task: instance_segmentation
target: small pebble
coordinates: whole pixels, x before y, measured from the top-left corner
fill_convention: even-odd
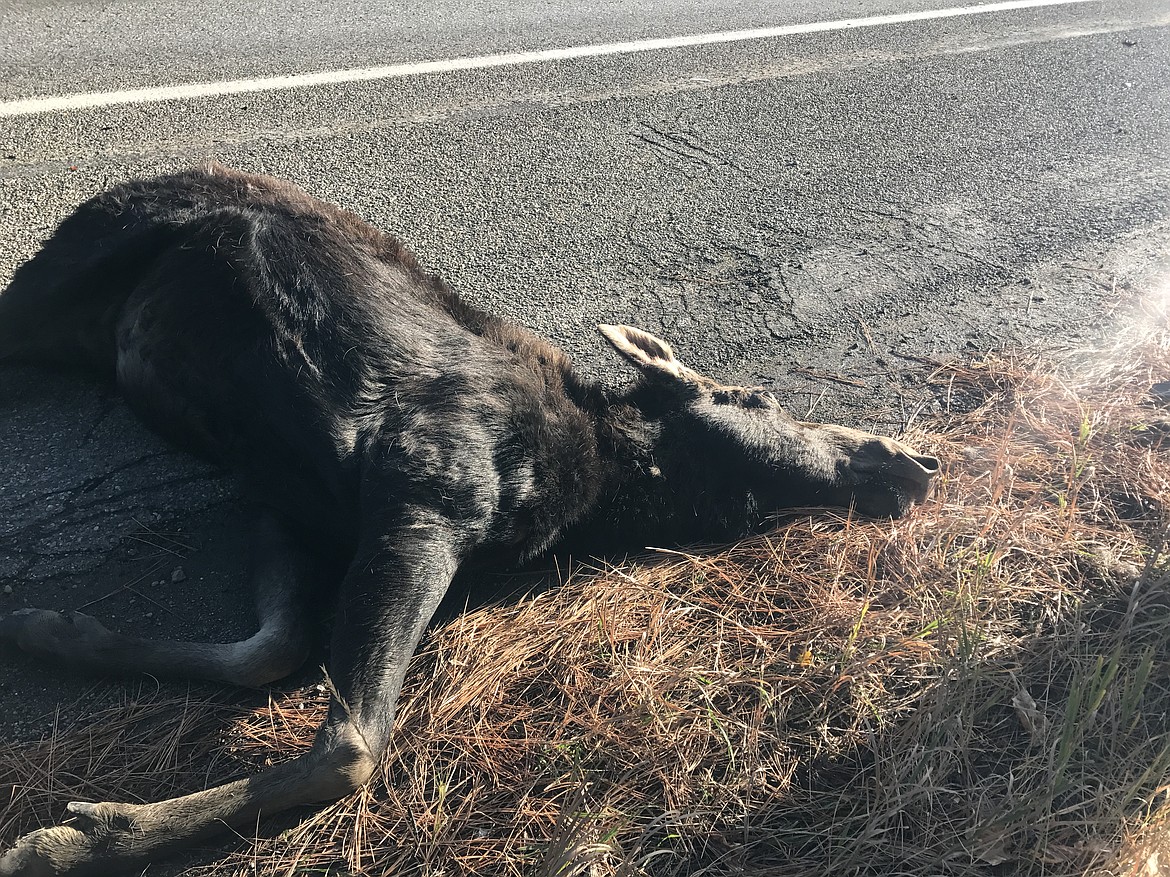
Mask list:
[[[176,567],[171,574],[171,583],[179,583],[186,580],[187,577],[185,572],[182,567]]]
[[[13,594],[13,589],[11,585],[5,585],[3,588],[3,593],[8,594]]]

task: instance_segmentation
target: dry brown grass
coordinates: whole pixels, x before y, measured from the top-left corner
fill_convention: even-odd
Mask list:
[[[1069,358],[1059,366],[1018,355],[941,366],[929,379],[949,413],[908,440],[949,462],[929,504],[902,522],[869,522],[823,513],[793,513],[768,534],[718,553],[664,552],[643,562],[571,574],[561,587],[508,606],[473,610],[433,633],[412,666],[394,739],[379,782],[280,831],[264,830],[214,865],[193,866],[189,874],[666,875],[1147,875],[1169,859],[1167,785],[1170,777],[1170,562],[1163,542],[1170,499],[1169,420],[1149,400],[1149,386],[1170,376],[1170,338],[1159,315],[1156,327],[1120,339],[1115,349]],[[323,687],[282,695],[256,711],[216,696],[190,702],[144,698],[33,744],[0,748],[0,783],[15,790],[0,822],[2,842],[58,816],[68,798],[153,798],[193,789],[306,749],[326,704]]]

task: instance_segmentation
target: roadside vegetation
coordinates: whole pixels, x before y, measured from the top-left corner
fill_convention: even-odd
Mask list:
[[[413,664],[382,780],[339,803],[251,830],[225,862],[223,847],[182,871],[192,875],[591,875],[813,877],[828,875],[1154,875],[1170,863],[1170,408],[1150,388],[1170,377],[1170,338],[1165,315],[1151,306],[1107,349],[1049,357],[1003,354],[934,366],[926,380],[945,413],[908,434],[907,442],[946,461],[945,473],[928,503],[903,521],[869,521],[817,511],[787,513],[770,533],[720,551],[660,552],[615,566],[567,571],[561,586],[506,605],[472,610],[433,632]],[[306,748],[326,706],[322,685],[273,695],[265,705],[200,688],[186,698],[141,695],[76,727],[58,727],[41,742],[0,748],[0,789],[14,789],[0,811],[1,842],[57,819],[68,799],[151,799],[201,788]]]

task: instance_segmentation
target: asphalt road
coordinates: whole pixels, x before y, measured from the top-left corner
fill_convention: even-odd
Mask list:
[[[556,339],[591,372],[616,381],[622,369],[592,329],[597,322],[631,322],[670,338],[687,362],[722,379],[771,384],[800,417],[842,421],[889,433],[938,403],[922,389],[922,359],[969,355],[1004,345],[1075,346],[1117,333],[1127,298],[1165,280],[1170,265],[1170,15],[1163,0],[1067,5],[620,55],[157,103],[137,103],[62,112],[2,115],[2,103],[32,97],[339,69],[771,26],[937,8],[940,3],[804,0],[777,11],[762,0],[620,4],[437,3],[411,13],[364,1],[273,5],[12,0],[0,6],[0,286],[70,208],[113,181],[211,159],[287,177],[395,232],[470,298]],[[0,612],[27,606],[82,608],[121,627],[164,636],[229,639],[248,632],[244,523],[231,480],[172,451],[138,425],[110,390],[88,378],[0,366]],[[122,692],[57,673],[0,653],[0,740],[39,735],[59,703],[73,716]]]
[[[0,39],[0,98],[185,81],[267,75],[639,39],[653,38],[935,8],[936,0],[792,0],[781,9],[767,0],[660,0],[635,4],[616,0],[585,4],[564,0],[532,4],[479,0],[434,0],[425,4],[376,3],[369,0],[299,0],[282,3],[206,3],[193,0],[26,0],[8,6]]]

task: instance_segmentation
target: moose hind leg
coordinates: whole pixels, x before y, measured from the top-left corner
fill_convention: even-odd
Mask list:
[[[53,662],[101,673],[140,673],[170,677],[204,679],[248,687],[258,687],[288,675],[303,663],[308,651],[307,610],[308,595],[320,584],[321,565],[297,543],[296,539],[272,514],[264,514],[258,523],[253,541],[253,577],[260,628],[251,638],[231,643],[206,643],[147,639],[110,631],[96,619],[78,612],[64,614],[48,610],[24,609],[0,619],[0,642],[9,641],[27,653]]]
[[[371,779],[389,739],[397,699],[410,657],[447,588],[463,554],[450,530],[437,520],[429,525],[415,521],[412,526],[367,542],[349,567],[338,602],[330,670],[334,690],[329,712],[309,752],[247,778],[185,796],[149,804],[71,803],[67,808],[73,822],[28,833],[0,858],[0,877],[111,875],[126,873],[173,850],[234,825],[251,824],[259,817],[295,806],[333,800],[351,792]]]

